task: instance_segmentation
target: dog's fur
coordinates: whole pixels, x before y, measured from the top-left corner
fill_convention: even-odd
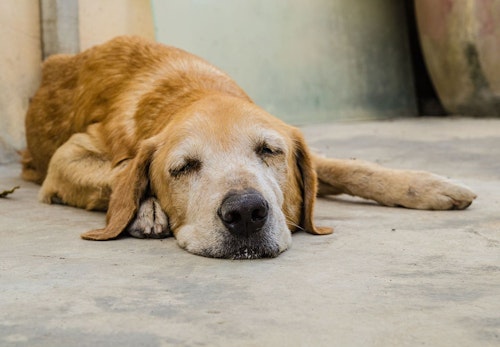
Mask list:
[[[245,258],[273,257],[290,247],[292,231],[303,230],[315,234],[330,234],[333,229],[316,227],[313,222],[313,211],[316,194],[350,194],[374,200],[384,205],[423,209],[465,209],[475,197],[471,191],[430,173],[386,169],[374,164],[355,160],[327,159],[310,153],[300,132],[259,108],[231,78],[205,61],[184,51],[134,37],[120,37],[76,55],[55,55],[44,62],[42,83],[32,101],[26,117],[27,148],[23,157],[23,178],[41,184],[40,200],[47,203],[62,203],[91,210],[107,210],[106,228],[83,233],[83,239],[101,240],[114,239],[125,231],[136,237],[165,237],[173,233],[181,247],[193,253],[214,257]]]

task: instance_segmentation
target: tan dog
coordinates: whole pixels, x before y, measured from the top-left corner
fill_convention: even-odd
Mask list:
[[[115,238],[124,232],[142,238],[160,238],[173,234],[181,247],[193,253],[211,257],[238,258],[274,257],[289,247],[293,230],[303,230],[315,234],[331,233],[332,229],[315,227],[313,220],[314,201],[319,188],[319,194],[350,194],[374,200],[384,205],[423,209],[465,209],[476,196],[470,191],[429,173],[386,169],[374,164],[353,160],[336,160],[313,156],[309,151],[300,132],[260,109],[230,77],[200,58],[178,49],[132,37],[121,37],[76,55],[55,55],[44,62],[41,86],[33,99],[26,118],[27,149],[24,154],[23,178],[42,184],[39,199],[47,203],[56,202],[93,210],[107,210],[106,228],[83,233],[83,239],[106,240]]]

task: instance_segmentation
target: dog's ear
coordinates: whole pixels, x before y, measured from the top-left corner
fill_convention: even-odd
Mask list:
[[[309,150],[302,135],[298,130],[294,130],[295,150],[295,159],[299,176],[299,183],[301,188],[302,200],[302,213],[300,226],[307,232],[320,235],[333,233],[333,229],[329,227],[318,227],[314,225],[313,219],[314,207],[317,191],[317,176],[312,164],[312,162]]]
[[[118,174],[113,185],[106,218],[106,228],[93,230],[82,234],[81,237],[88,240],[107,240],[116,238],[125,230],[136,214],[141,200],[146,193],[149,183],[149,166],[156,147],[155,142],[146,140],[141,145],[137,154],[123,171]]]

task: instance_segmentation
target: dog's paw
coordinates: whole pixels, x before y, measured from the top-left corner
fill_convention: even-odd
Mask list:
[[[440,210],[445,210],[456,209],[460,210],[465,209],[471,205],[473,200],[478,196],[466,187],[452,182],[447,180],[439,181],[436,185],[436,200],[433,205],[433,209]]]
[[[158,239],[167,237],[171,235],[169,227],[168,218],[161,208],[156,198],[150,197],[142,202],[134,220],[127,228],[127,232],[132,236],[138,238],[153,238]]]
[[[409,208],[432,210],[451,210],[456,209],[460,210],[465,209],[472,203],[476,196],[471,190],[464,186],[455,183],[443,177],[425,172],[410,172],[407,177],[405,192],[397,205]]]

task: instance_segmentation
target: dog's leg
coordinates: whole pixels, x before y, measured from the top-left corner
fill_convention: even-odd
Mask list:
[[[318,176],[319,188],[318,195],[324,195],[347,194],[373,200],[383,205],[390,206],[400,206],[409,208],[434,210],[463,209],[467,208],[477,196],[467,188],[451,182],[444,177],[421,171],[387,169],[376,164],[357,160],[346,160],[332,159],[314,156],[313,161]]]
[[[94,136],[84,133],[73,134],[70,139],[57,149],[50,161],[48,171],[39,193],[39,200],[46,203],[60,203],[91,210],[106,210],[108,205],[111,192],[111,184],[113,177],[120,168],[113,169],[109,160],[100,150],[99,143]]]
[[[128,160],[113,168],[106,156],[101,150],[102,146],[97,137],[89,133],[75,134],[63,145],[56,151],[50,162],[47,175],[39,193],[39,199],[46,203],[59,203],[92,210],[100,210],[105,211],[108,207],[110,197],[112,189],[112,183],[117,174],[123,170],[128,164]],[[140,238],[163,238],[170,235],[168,219],[154,197],[144,197],[134,219],[127,228],[130,235]]]

